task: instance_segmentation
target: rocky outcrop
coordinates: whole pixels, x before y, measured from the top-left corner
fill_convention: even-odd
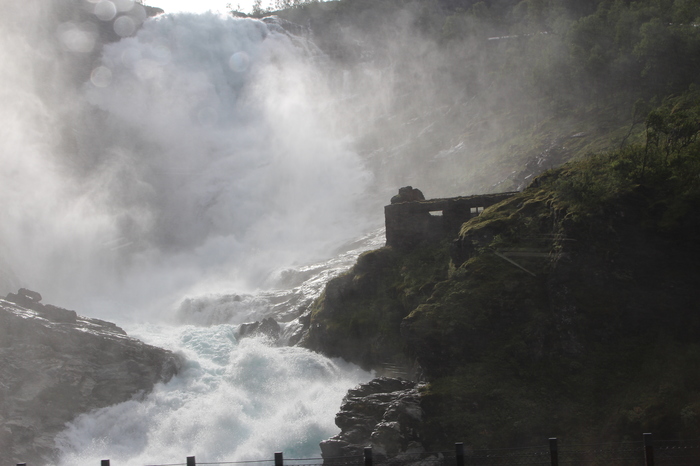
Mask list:
[[[399,379],[382,377],[361,385],[349,391],[342,403],[340,412],[336,416],[336,425],[341,428],[341,433],[320,443],[325,464],[333,464],[334,458],[353,456],[362,456],[365,447],[372,446],[374,459],[380,462],[387,458],[396,458],[405,455],[415,456],[425,452],[421,439],[421,423],[423,417],[417,383]]]
[[[399,193],[391,198],[391,204],[418,201],[425,200],[423,193],[418,189],[411,186],[407,186],[399,189]]]
[[[700,357],[698,349],[700,287],[700,247],[696,237],[700,226],[700,196],[694,184],[692,194],[674,193],[676,177],[660,188],[630,183],[627,172],[612,172],[644,158],[642,149],[630,160],[628,151],[612,158],[587,159],[539,177],[522,193],[510,195],[460,226],[459,237],[453,244],[421,242],[412,248],[388,247],[364,253],[350,272],[329,282],[322,298],[314,304],[306,345],[312,349],[348,359],[373,370],[387,353],[397,360],[402,355],[415,359],[427,384],[419,399],[424,415],[419,441],[429,451],[445,450],[464,438],[477,449],[532,445],[556,432],[582,444],[627,439],[646,431],[668,438],[697,438],[700,428]],[[344,432],[324,445],[324,455],[359,453],[361,444],[394,445],[383,450],[389,458],[407,443],[388,429],[391,425],[378,405],[386,395],[372,394],[345,406],[338,422]],[[408,209],[434,201],[394,203],[388,209]]]
[[[429,296],[431,286],[437,279],[428,267],[420,270],[420,276],[402,275],[404,256],[390,248],[362,253],[353,269],[329,281],[321,298],[313,306],[308,331],[300,344],[309,349],[320,352],[330,357],[341,357],[368,370],[374,370],[380,375],[396,375],[413,380],[419,377],[420,369],[404,351],[403,342],[398,332],[398,323],[417,305]],[[396,328],[395,334],[389,336],[385,330]],[[389,373],[384,370],[391,367]]]
[[[281,330],[280,326],[273,318],[269,317],[259,321],[241,324],[236,334],[236,338],[239,340],[243,338],[258,336],[264,336],[276,341],[279,339]]]
[[[178,370],[181,364],[179,357],[168,351],[148,345],[127,335],[122,329],[112,323],[80,316],[76,312],[40,303],[41,297],[38,293],[23,289],[0,300],[0,431],[0,448],[8,463],[26,462],[37,465],[50,461],[55,450],[54,437],[73,419],[79,414],[125,401],[149,392],[156,383],[168,381]]]

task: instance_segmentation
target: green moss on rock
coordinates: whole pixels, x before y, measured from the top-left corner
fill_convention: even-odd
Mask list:
[[[303,342],[305,346],[332,356],[340,356],[365,368],[381,369],[383,365],[398,366],[409,372],[412,365],[412,359],[399,332],[401,320],[412,310],[430,297],[436,284],[447,277],[449,258],[446,244],[419,249],[411,253],[405,254],[388,247],[362,254],[355,265],[349,272],[330,281],[323,295],[313,306],[310,330]]]
[[[455,440],[486,448],[536,444],[553,435],[569,442],[614,442],[638,438],[642,432],[652,432],[659,438],[696,438],[700,431],[700,275],[700,151],[698,115],[686,107],[700,108],[700,97],[695,92],[667,101],[648,123],[649,137],[644,145],[584,158],[539,176],[528,189],[488,209],[463,225],[455,243],[418,247],[405,253],[386,248],[363,255],[352,271],[330,283],[323,298],[316,303],[307,345],[375,369],[385,361],[417,361],[428,384],[423,391],[424,439],[428,449],[449,448]],[[694,127],[693,136],[682,132]]]

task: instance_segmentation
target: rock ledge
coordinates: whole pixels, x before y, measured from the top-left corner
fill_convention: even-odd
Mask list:
[[[23,289],[0,300],[0,431],[0,451],[4,452],[7,462],[18,463],[23,462],[39,465],[51,462],[55,453],[54,437],[65,428],[65,424],[80,414],[125,401],[149,392],[156,383],[168,381],[181,367],[181,359],[171,352],[149,345],[127,336],[123,329],[110,322],[80,316],[74,311],[40,303],[41,297],[38,293]]]

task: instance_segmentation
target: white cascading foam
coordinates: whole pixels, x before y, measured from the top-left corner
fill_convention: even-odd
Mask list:
[[[16,123],[19,141],[4,149],[23,152],[12,158],[13,173],[2,171],[15,203],[6,224],[26,224],[21,235],[14,229],[2,232],[5,260],[23,285],[41,291],[48,301],[119,321],[157,309],[173,308],[185,293],[255,290],[274,269],[325,256],[332,247],[368,228],[359,202],[371,178],[349,143],[334,132],[334,99],[319,57],[304,42],[260,21],[209,14],[167,14],[147,21],[136,35],[106,46],[81,94],[71,95],[71,118],[77,115],[71,144],[51,143],[44,134],[34,146],[28,133],[34,114]],[[64,115],[47,101],[39,101],[35,114],[46,114],[47,123]],[[17,182],[17,178],[37,178],[35,184]],[[18,108],[28,100],[20,95],[15,98]]]
[[[59,465],[88,466],[98,464],[101,459],[110,459],[113,464],[134,465],[184,463],[186,456],[196,456],[198,462],[271,460],[275,451],[283,451],[287,458],[316,458],[320,455],[318,443],[338,432],[333,419],[348,388],[370,379],[370,374],[341,361],[334,361],[304,349],[293,347],[272,347],[261,339],[245,339],[236,344],[233,326],[197,327],[161,328],[152,324],[128,330],[161,346],[181,351],[189,361],[181,373],[167,384],[158,386],[143,400],[133,400],[81,416],[62,433],[58,441],[62,454]]]

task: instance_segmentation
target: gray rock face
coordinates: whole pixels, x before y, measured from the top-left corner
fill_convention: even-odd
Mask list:
[[[279,339],[281,330],[279,325],[273,318],[269,317],[259,321],[242,324],[239,328],[236,334],[237,339],[256,336],[265,336],[275,341]]]
[[[336,425],[341,428],[341,433],[320,443],[324,464],[333,464],[335,458],[351,456],[362,456],[365,447],[372,446],[375,461],[399,457],[403,454],[417,455],[425,451],[421,441],[420,431],[423,411],[420,405],[420,396],[417,383],[406,380],[382,377],[369,382],[349,391],[342,403],[340,412],[336,416]]]
[[[391,204],[393,204],[405,202],[409,202],[425,200],[423,193],[418,189],[411,186],[407,186],[399,189],[399,193],[391,198]]]
[[[8,463],[26,462],[36,466],[50,462],[55,452],[54,437],[77,415],[128,400],[149,392],[156,383],[168,381],[180,368],[181,360],[171,352],[145,344],[138,340],[128,337],[122,329],[112,323],[80,316],[73,311],[39,303],[41,296],[28,290],[22,290],[17,294],[11,294],[0,303],[0,448]]]

